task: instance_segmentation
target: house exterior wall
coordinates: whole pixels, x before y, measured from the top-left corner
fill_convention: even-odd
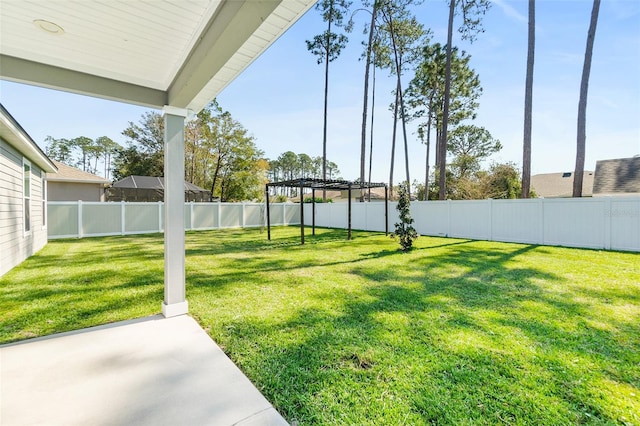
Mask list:
[[[31,197],[30,206],[31,228],[29,232],[25,232],[23,181],[23,155],[2,139],[0,139],[0,277],[8,271],[39,250],[47,243],[47,233],[44,221],[43,185],[45,173],[35,164],[31,162]]]
[[[49,201],[85,201],[90,202],[105,201],[103,184],[54,181],[48,181],[47,186],[48,192],[47,197]]]

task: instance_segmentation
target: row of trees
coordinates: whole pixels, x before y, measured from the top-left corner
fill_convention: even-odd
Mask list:
[[[435,131],[436,145],[436,164],[438,184],[438,199],[447,198],[447,172],[455,175],[462,162],[469,160],[468,153],[460,159],[450,141],[463,135],[471,143],[482,145],[487,132],[468,123],[475,119],[478,100],[482,90],[478,76],[469,65],[470,56],[453,45],[453,25],[459,20],[458,30],[463,41],[473,42],[483,30],[482,17],[490,8],[490,0],[449,0],[447,42],[443,45],[431,42],[431,31],[425,28],[410,11],[422,0],[363,0],[361,7],[351,11],[352,2],[345,0],[320,0],[316,6],[327,26],[325,31],[306,42],[309,51],[317,57],[319,64],[324,64],[325,81],[324,92],[323,164],[326,161],[327,107],[329,80],[329,63],[338,58],[348,41],[347,35],[352,29],[354,20],[345,17],[365,10],[372,16],[365,29],[367,36],[364,53],[365,65],[360,164],[360,181],[366,181],[365,170],[367,142],[369,136],[369,181],[371,181],[371,161],[373,146],[373,108],[371,108],[371,134],[367,134],[369,103],[369,82],[372,73],[372,104],[375,99],[375,68],[388,70],[395,79],[395,89],[392,94],[393,127],[391,144],[389,185],[393,188],[397,130],[400,121],[404,146],[406,182],[410,182],[408,143],[406,126],[408,121],[418,120],[417,132],[419,140],[426,145],[425,178],[424,187],[429,187],[431,134]],[[522,184],[521,196],[527,199],[530,195],[531,143],[531,116],[535,27],[535,0],[529,0],[529,45],[526,80]],[[574,196],[581,196],[584,154],[586,98],[591,57],[600,0],[594,0],[591,22],[588,34],[580,97],[578,120],[578,136]],[[408,71],[413,71],[414,77],[406,87],[402,77]],[[447,168],[447,154],[453,156],[453,164]],[[480,155],[474,162],[485,157]]]
[[[248,131],[215,101],[198,113],[195,119],[185,124],[185,180],[211,191],[213,197],[226,201],[241,201],[261,198],[264,186],[267,181],[268,163],[263,157],[263,152],[257,148],[255,141]],[[164,160],[164,121],[161,115],[155,112],[146,112],[137,124],[130,122],[128,127],[122,132],[127,138],[127,147],[117,150],[114,161],[114,176],[116,180],[132,175],[162,176]]]
[[[185,180],[211,191],[213,197],[219,198],[223,201],[233,201],[261,199],[268,178],[269,162],[263,158],[263,152],[257,148],[255,141],[248,131],[214,100],[197,115],[196,119],[187,123],[185,129]],[[47,153],[51,158],[91,173],[97,174],[99,164],[104,164],[104,177],[112,176],[114,181],[130,176],[164,176],[164,119],[157,111],[144,113],[138,123],[129,122],[128,127],[121,132],[127,139],[126,147],[122,147],[107,137],[101,137],[94,140],[86,137],[63,139],[47,138]]]
[[[375,95],[375,68],[386,69],[395,77],[395,89],[392,95],[393,125],[391,146],[389,184],[393,188],[396,143],[399,121],[401,125],[405,159],[406,182],[410,182],[407,122],[413,119],[425,119],[418,126],[420,138],[430,145],[432,129],[436,131],[438,140],[436,162],[439,166],[440,198],[444,198],[446,189],[446,173],[447,134],[449,123],[453,126],[467,119],[475,118],[476,101],[481,91],[478,77],[468,65],[469,57],[463,52],[458,55],[456,49],[452,47],[452,30],[456,10],[462,15],[463,21],[460,30],[463,38],[472,41],[481,29],[480,18],[490,6],[488,0],[450,0],[448,43],[444,46],[430,42],[431,32],[419,22],[410,10],[419,1],[413,0],[364,0],[361,8],[353,12],[365,10],[371,14],[371,20],[364,32],[368,34],[368,40],[365,44],[365,69],[360,162],[360,181],[366,181],[365,174],[369,81],[371,66],[373,66],[373,99]],[[307,42],[308,49],[318,57],[318,63],[325,63],[325,104],[323,146],[323,158],[326,158],[326,140],[329,63],[337,58],[347,42],[347,34],[352,28],[352,19],[345,25],[345,18],[349,13],[351,2],[344,0],[322,0],[316,5],[327,25],[326,31]],[[403,76],[407,70],[414,70],[415,76],[405,93]],[[373,149],[373,135],[371,133],[368,182],[371,180],[371,153]],[[429,164],[428,148],[424,186],[428,186]]]
[[[107,179],[110,177],[111,158],[120,147],[118,144],[108,137],[104,136],[94,139],[82,136],[71,139],[62,138],[58,139],[49,136],[45,139],[46,149],[46,154],[52,159],[93,174],[100,174]]]
[[[269,160],[269,181],[274,182],[299,178],[308,178],[321,179],[323,175],[328,179],[341,179],[340,172],[336,163],[331,161],[327,161],[322,157],[312,157],[304,153],[297,154],[291,151],[288,151],[281,154],[274,160]],[[296,196],[297,192],[294,188],[274,188],[274,195]]]

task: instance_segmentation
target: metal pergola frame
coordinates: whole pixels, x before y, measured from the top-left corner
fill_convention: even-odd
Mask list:
[[[265,187],[266,199],[267,227],[267,232],[268,240],[271,240],[271,236],[269,192],[269,187],[277,187],[300,188],[300,222],[301,244],[305,244],[304,205],[304,188],[311,188],[312,192],[312,234],[315,235],[315,190],[348,190],[348,240],[351,240],[352,234],[351,221],[352,189],[385,188],[385,234],[388,235],[388,186],[384,183],[368,183],[354,182],[343,180],[332,180],[309,178],[300,178],[296,179],[267,183]]]

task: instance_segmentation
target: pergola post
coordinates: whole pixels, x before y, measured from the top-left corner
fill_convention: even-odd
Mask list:
[[[268,183],[265,187],[266,199],[266,205],[267,225],[267,229],[268,239],[270,242],[271,238],[270,221],[269,191],[269,187]]]
[[[164,169],[165,182],[164,195],[165,228],[164,237],[164,301],[162,305],[162,312],[165,317],[171,317],[186,314],[188,310],[185,287],[185,237],[184,220],[185,198],[184,175],[184,124],[189,110],[168,106],[163,107],[165,133],[164,150],[165,154]]]

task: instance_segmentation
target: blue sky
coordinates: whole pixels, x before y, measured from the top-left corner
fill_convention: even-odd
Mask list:
[[[274,158],[286,150],[317,156],[322,152],[323,68],[307,50],[304,41],[321,32],[325,26],[313,8],[219,95],[219,103],[248,129],[268,158]],[[577,108],[584,53],[592,3],[587,0],[538,0],[536,7],[536,52],[534,78],[532,168],[533,174],[574,170]],[[640,155],[640,3],[636,0],[602,0],[596,35],[588,98],[586,170],[594,170],[596,160]],[[486,127],[505,147],[491,160],[521,163],[523,107],[527,36],[527,1],[496,1],[484,19],[484,31],[473,44],[457,39],[455,45],[472,55],[471,66],[478,72],[484,90],[475,124]],[[124,145],[127,140],[120,134],[130,121],[137,122],[145,108],[0,81],[0,100],[38,144],[43,146],[45,137],[63,138],[108,136]],[[362,28],[368,14],[358,13],[349,46],[330,68],[328,159],[337,163],[344,178],[353,179],[359,175],[360,137],[364,63],[358,60],[361,53]],[[373,154],[373,180],[388,182],[392,118],[389,110],[393,81],[386,71],[378,71]],[[433,31],[432,41],[446,42],[447,9],[445,0],[427,0],[415,10],[419,20]],[[424,178],[425,147],[418,142],[414,123],[408,127],[411,180]],[[404,153],[397,151],[394,183],[404,179]]]

